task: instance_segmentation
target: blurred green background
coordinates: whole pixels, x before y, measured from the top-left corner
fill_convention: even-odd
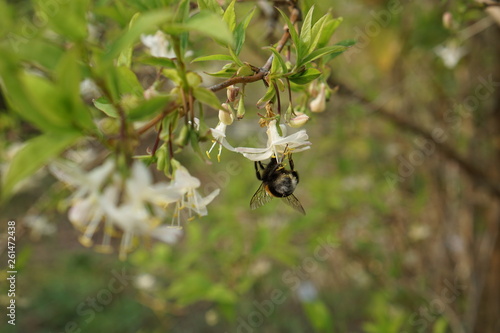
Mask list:
[[[310,150],[294,155],[295,166],[301,177],[296,193],[308,215],[301,216],[277,200],[252,212],[248,202],[258,186],[252,161],[224,150],[221,162],[208,166],[195,157],[178,157],[202,183],[202,193],[207,194],[217,185],[222,192],[209,207],[209,215],[186,224],[183,239],[175,246],[152,242],[130,254],[126,262],[119,262],[116,254],[100,254],[77,243],[78,233],[67,220],[66,212],[53,209],[58,199],[68,194],[47,190],[55,180],[42,171],[1,210],[2,232],[7,219],[17,220],[17,246],[16,327],[7,324],[4,313],[8,302],[4,269],[0,299],[2,309],[1,332],[362,332],[373,333],[420,332],[500,332],[500,243],[498,239],[500,216],[499,165],[500,159],[500,7],[483,8],[477,1],[315,1],[319,16],[331,7],[333,15],[345,18],[333,40],[358,39],[356,46],[331,62],[331,87],[339,87],[323,113],[314,115],[306,127],[313,146]],[[269,37],[266,24],[274,18],[256,14],[241,58],[254,64],[264,63],[269,53],[260,49],[281,36],[281,21]],[[23,217],[41,197],[49,208],[48,223],[56,227],[56,232],[39,237],[23,223]],[[1,145],[4,150],[13,136],[29,137],[29,129],[3,107],[0,116]],[[249,110],[265,89],[257,84],[247,87],[247,115],[238,128],[228,128],[228,137],[243,141],[240,133],[246,124],[254,128],[258,117]],[[13,6],[25,17],[31,17],[28,1]],[[237,3],[237,10],[245,13],[257,2]],[[1,266],[7,262],[2,234]],[[211,46],[201,40],[200,53]],[[216,114],[206,122],[215,127]]]

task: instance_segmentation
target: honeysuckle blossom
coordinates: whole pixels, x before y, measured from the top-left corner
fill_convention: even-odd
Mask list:
[[[220,163],[220,158],[222,151],[223,146],[230,151],[234,151],[234,148],[227,142],[225,133],[228,125],[231,125],[234,120],[234,115],[232,111],[228,112],[224,110],[219,110],[219,121],[218,125],[214,128],[210,128],[212,135],[214,138],[213,143],[210,149],[206,152],[208,157],[210,158],[210,154],[216,145],[219,144],[219,150],[217,158]]]
[[[433,49],[438,57],[440,57],[444,64],[447,68],[451,69],[455,68],[458,63],[463,56],[467,53],[465,47],[460,47],[456,41],[449,41],[443,45],[439,45]]]
[[[108,160],[100,166],[87,173],[80,169],[77,165],[73,164],[68,161],[64,162],[58,161],[51,164],[49,168],[54,175],[60,180],[76,190],[70,198],[71,204],[68,214],[68,218],[73,225],[84,232],[79,241],[86,246],[92,246],[92,237],[105,216],[104,206],[112,200],[108,196],[104,196],[102,191],[106,181],[110,180],[111,174],[115,167],[114,163],[110,160]]]
[[[150,53],[153,57],[170,58],[175,58],[176,56],[175,52],[171,49],[170,44],[166,35],[162,31],[158,30],[154,35],[146,35],[142,34],[140,38],[142,43],[149,49]],[[193,51],[187,51],[185,55],[188,56],[192,55]]]
[[[182,198],[176,202],[176,210],[172,222],[173,226],[175,224],[180,225],[180,214],[183,209],[187,209],[188,211],[189,220],[193,219],[193,212],[199,216],[203,216],[207,215],[207,210],[206,206],[219,194],[220,189],[217,189],[204,197],[197,190],[201,184],[198,178],[191,176],[187,169],[177,162],[175,166],[175,170],[172,183],[172,186],[180,190],[183,194]],[[178,222],[174,222],[176,218]]]
[[[242,153],[247,158],[253,161],[261,161],[266,160],[274,156],[277,158],[278,162],[281,162],[281,159],[286,149],[293,152],[299,152],[310,148],[311,143],[308,141],[308,136],[305,130],[301,130],[286,137],[286,126],[282,124],[280,126],[283,136],[280,135],[277,128],[276,120],[273,120],[268,123],[267,136],[268,136],[267,147],[263,148],[238,147],[233,150],[240,153]]]
[[[158,30],[154,35],[141,35],[141,42],[149,49],[150,53],[153,57],[171,58],[175,58],[176,56],[173,50],[169,50],[169,43],[165,35],[162,31]]]

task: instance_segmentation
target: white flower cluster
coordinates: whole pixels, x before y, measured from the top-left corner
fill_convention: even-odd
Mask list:
[[[68,161],[51,163],[50,169],[55,176],[75,190],[70,199],[69,219],[82,233],[80,240],[84,246],[93,246],[92,238],[102,223],[104,234],[102,244],[97,247],[100,251],[109,252],[112,248],[110,244],[112,236],[116,234],[116,228],[123,233],[120,246],[120,257],[123,259],[132,247],[135,236],[152,237],[169,244],[175,243],[182,233],[180,225],[181,219],[181,212],[185,210],[190,220],[194,214],[201,216],[207,215],[207,205],[220,193],[217,189],[204,198],[197,190],[200,186],[200,180],[190,175],[186,168],[176,162],[172,183],[162,182],[153,184],[151,173],[142,162],[136,161],[132,164],[129,177],[124,179],[117,172],[115,163],[109,159],[101,165],[88,172],[82,170],[77,166]],[[166,209],[172,203],[173,210]],[[170,223],[164,223],[170,219]]]

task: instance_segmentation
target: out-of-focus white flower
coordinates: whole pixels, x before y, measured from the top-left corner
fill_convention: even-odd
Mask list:
[[[162,31],[158,30],[154,35],[146,35],[142,34],[140,38],[142,43],[150,50],[150,54],[154,57],[171,58],[176,58],[176,54],[171,47],[166,35]],[[194,53],[191,51],[187,51],[185,56],[189,56]]]
[[[90,100],[99,98],[102,94],[99,88],[92,79],[88,78],[85,78],[80,84],[80,93],[84,99],[86,99]]]
[[[300,283],[296,291],[297,296],[301,302],[307,303],[316,300],[318,292],[314,284],[309,280]]]
[[[109,181],[115,166],[111,160],[107,160],[105,163],[89,172],[83,171],[75,164],[68,161],[64,162],[58,161],[52,163],[49,167],[50,171],[61,181],[75,188],[75,193],[70,197],[71,205],[68,215],[69,220],[79,229],[83,231],[83,235],[80,238],[81,243],[86,246],[92,246],[92,237],[105,216],[105,207],[109,205],[115,205],[118,197],[118,188],[113,191],[108,191],[104,196],[102,192],[105,182]],[[113,187],[118,185],[110,185],[107,187]]]
[[[301,127],[309,120],[309,116],[301,112],[296,112],[296,116],[290,119],[288,123],[291,126],[289,127],[297,128]]]
[[[434,48],[434,52],[441,58],[444,64],[447,68],[451,69],[455,68],[458,63],[463,56],[467,53],[465,47],[460,47],[456,41],[451,40],[447,42],[443,45],[439,45]]]
[[[231,125],[234,120],[234,115],[230,108],[229,108],[225,102],[223,105],[224,106],[231,111],[228,112],[224,110],[219,110],[219,121],[218,125],[214,128],[210,128],[212,135],[214,138],[213,143],[210,149],[206,152],[208,157],[210,158],[210,154],[217,143],[219,145],[219,150],[217,158],[220,163],[220,158],[222,151],[223,146],[230,151],[234,151],[234,148],[227,142],[225,133],[228,125]]]
[[[175,58],[176,56],[173,50],[169,50],[169,43],[166,36],[163,32],[158,30],[154,35],[141,35],[141,40],[144,45],[150,50],[150,54],[155,57],[171,58]]]
[[[147,291],[151,291],[155,286],[156,284],[156,280],[154,276],[150,274],[146,273],[142,273],[135,277],[134,282],[135,286],[139,289]]]
[[[54,224],[50,223],[46,217],[41,215],[26,215],[24,218],[24,224],[31,229],[31,236],[37,239],[42,236],[55,234],[56,228]]]
[[[269,121],[267,132],[268,138],[267,147],[261,148],[238,147],[233,150],[242,154],[247,158],[253,161],[260,161],[269,159],[274,155],[280,164],[285,149],[294,152],[299,152],[310,148],[311,143],[308,141],[308,136],[305,130],[301,130],[286,137],[286,125],[280,125],[283,136],[279,135],[277,127],[276,120]]]
[[[326,106],[326,86],[325,82],[320,84],[320,89],[318,95],[311,101],[309,105],[312,112],[322,112],[325,110]]]
[[[203,216],[207,215],[207,210],[206,206],[220,193],[220,189],[215,190],[205,197],[201,196],[197,189],[201,184],[197,178],[190,175],[187,169],[178,163],[177,163],[173,178],[172,187],[176,188],[185,194],[176,202],[176,211],[173,218],[172,225],[180,226],[180,214],[183,209],[187,209],[189,217],[188,220],[194,219],[193,212],[199,216]],[[173,222],[177,217],[177,223]]]

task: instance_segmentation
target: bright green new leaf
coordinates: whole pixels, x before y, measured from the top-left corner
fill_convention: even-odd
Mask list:
[[[341,23],[342,23],[343,19],[342,17],[337,18],[332,20],[329,16],[330,19],[323,25],[319,31],[318,29],[318,35],[320,36],[317,47],[321,48],[327,46],[333,34]],[[314,27],[313,29],[313,34],[314,32]]]
[[[172,60],[168,58],[158,57],[147,56],[136,59],[139,62],[147,65],[156,66],[170,68],[176,68],[175,62]]]
[[[61,133],[54,134],[44,134],[30,140],[26,144],[14,157],[7,171],[3,180],[3,185],[2,200],[4,201],[12,195],[15,185],[32,174],[69,146],[73,144],[80,137],[80,133],[74,132]]]
[[[192,62],[209,61],[233,61],[233,57],[229,56],[231,55],[216,54],[214,55],[204,56],[193,59]]]
[[[297,63],[301,60],[304,55],[304,48],[299,36],[293,24],[285,13],[279,9],[278,9],[284,19],[286,23],[292,40],[294,45],[295,45],[297,56]]]
[[[193,16],[189,18],[183,26],[186,31],[195,31],[210,37],[224,45],[232,45],[233,41],[233,36],[227,25],[220,16],[209,11],[201,11]]]
[[[128,119],[134,121],[144,119],[154,114],[162,111],[172,98],[169,96],[158,96],[150,99],[142,103],[137,107],[129,111],[127,114]]]
[[[332,332],[333,329],[332,316],[329,310],[325,304],[320,300],[314,300],[316,301],[302,303],[306,314],[313,327],[314,327],[316,332]]]
[[[297,67],[300,67],[309,63],[321,57],[334,53],[341,53],[348,49],[348,47],[340,45],[335,45],[333,46],[325,47],[314,51],[308,55],[304,58],[302,60],[300,63],[297,63]]]
[[[270,84],[265,94],[257,103],[257,105],[259,105],[265,102],[269,101],[275,97],[276,93],[275,89],[273,84]]]
[[[48,18],[47,23],[55,32],[71,40],[80,41],[86,38],[88,32],[86,16],[88,11],[89,4],[89,0],[69,1],[63,1],[54,3],[50,1],[37,0],[37,7],[38,16],[41,17]]]
[[[314,68],[310,68],[306,70],[301,72],[300,72],[288,77],[290,81],[296,84],[303,85],[308,83],[319,77],[321,73],[318,69]]]
[[[309,44],[308,51],[309,53],[314,51],[316,49],[320,39],[322,35],[323,28],[328,20],[331,19],[329,15],[329,14],[322,16],[317,22],[316,22],[312,28],[312,36],[311,40]]]
[[[234,51],[236,55],[239,55],[245,41],[246,35],[246,30],[255,12],[255,6],[245,17],[238,25],[235,31],[234,32],[235,44]]]
[[[222,9],[216,0],[198,0],[198,6],[200,9],[201,10],[208,10],[216,14],[221,14],[222,16],[223,11]]]
[[[171,11],[166,10],[159,10],[155,11],[149,12],[140,15],[135,21],[133,25],[120,37],[112,43],[104,57],[104,61],[110,64],[122,52],[136,41],[142,33],[151,32],[151,30],[163,23],[168,22],[172,17]]]
[[[93,100],[94,106],[98,109],[103,112],[110,117],[115,118],[119,118],[119,116],[118,112],[114,106],[105,98],[104,97],[100,97],[100,98]]]
[[[311,38],[312,30],[312,19],[314,11],[314,4],[309,10],[306,15],[303,21],[300,37],[300,38],[306,49],[310,49]]]
[[[280,53],[273,47],[266,47],[263,49],[269,49],[273,54],[273,61],[272,72],[275,72],[276,70],[276,66],[275,64],[277,63],[281,69],[281,73],[287,73],[288,71],[286,64]]]
[[[122,66],[129,67],[130,69],[132,58],[132,53],[133,49],[132,45],[129,45],[121,52],[118,58],[117,63],[118,66]],[[135,13],[129,23],[129,29],[131,28],[137,19],[140,15],[140,13]]]
[[[228,6],[225,11],[223,17],[224,20],[227,24],[229,28],[232,32],[235,30],[236,26],[236,16],[234,7],[236,0],[233,0]]]
[[[209,106],[216,110],[220,109],[221,105],[221,104],[217,96],[210,90],[206,88],[202,87],[196,87],[193,91],[193,93],[196,99],[204,104]]]

